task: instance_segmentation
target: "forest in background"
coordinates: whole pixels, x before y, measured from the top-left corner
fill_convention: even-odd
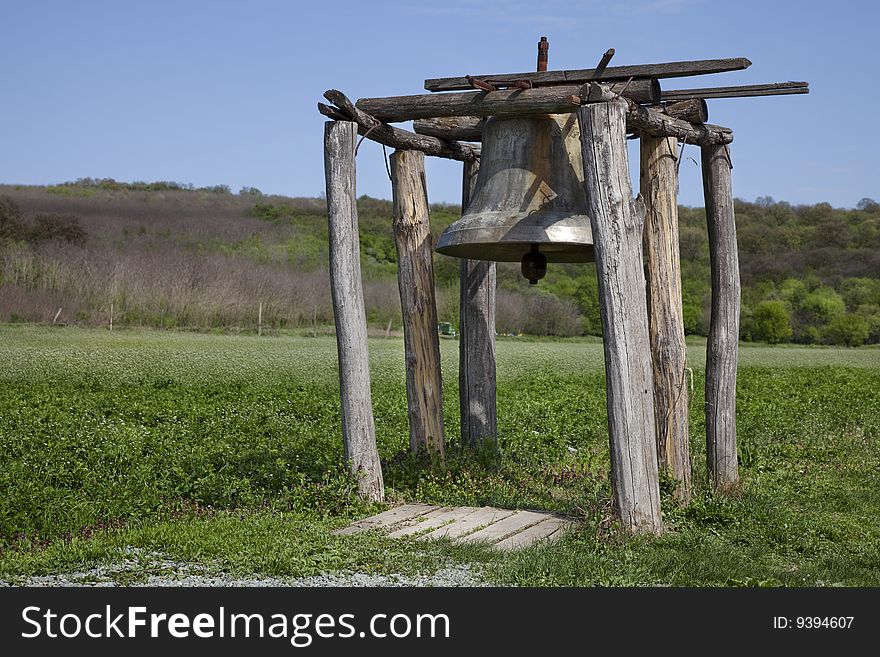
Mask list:
[[[250,186],[235,193],[224,185],[202,188],[172,182],[122,183],[107,179],[83,179],[54,186],[0,186],[0,322],[23,322],[107,325],[112,303],[114,325],[196,329],[256,330],[258,307],[262,306],[262,328],[279,330],[333,323],[329,289],[326,209],[324,199],[269,196]],[[742,286],[741,338],[752,341],[858,345],[880,343],[880,204],[866,197],[853,210],[833,208],[829,204],[795,205],[762,196],[754,202],[735,201]],[[498,333],[563,336],[601,335],[595,267],[576,264],[552,264],[539,286],[529,286],[514,263],[498,263],[497,326]],[[363,276],[368,322],[376,328],[401,328],[390,201],[361,197],[358,201]],[[685,328],[688,334],[707,335],[711,284],[704,209],[681,206],[679,215]],[[458,260],[435,254],[438,319],[458,325]],[[432,204],[431,225],[435,237],[461,213],[457,205]]]

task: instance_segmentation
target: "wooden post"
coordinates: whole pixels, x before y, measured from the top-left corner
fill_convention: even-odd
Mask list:
[[[445,444],[439,338],[433,274],[433,255],[424,167],[424,153],[418,151],[398,150],[391,157],[393,208],[393,235],[397,253],[399,289],[402,309],[406,362],[406,382],[411,450],[416,451],[423,449],[433,455],[445,456]]]
[[[710,329],[707,347],[705,394],[706,411],[707,464],[710,480],[718,491],[730,490],[739,482],[736,434],[736,389],[740,304],[740,283],[733,198],[731,183],[731,164],[727,145],[704,145],[701,149],[702,169],[710,252],[712,300]]]
[[[460,422],[462,443],[474,446],[485,440],[495,441],[497,434],[496,399],[495,314],[496,264],[491,261],[460,259],[460,323],[459,366]],[[462,214],[466,209],[471,197],[479,168],[479,160],[464,163],[462,202]]]
[[[360,496],[369,501],[384,501],[384,483],[376,444],[371,395],[367,333],[360,265],[354,155],[357,127],[354,122],[332,121],[325,124],[325,170],[328,216],[331,289],[337,336],[344,456],[352,472],[357,477]]]
[[[690,500],[691,474],[689,443],[689,397],[687,383],[687,357],[683,321],[677,203],[678,176],[677,172],[678,140],[673,137],[654,137],[642,134],[640,188],[646,208],[644,231],[644,245],[646,264],[648,323],[652,357],[657,451],[659,466],[676,480],[675,496],[685,504]]]
[[[111,301],[110,307],[109,326],[109,330],[112,331],[113,329],[113,304]]]
[[[642,241],[644,206],[640,199],[633,199],[628,170],[626,138],[626,102],[612,101],[585,105],[578,110],[586,192],[594,240],[604,341],[608,417],[614,502],[624,528],[631,532],[661,533],[661,525],[651,364],[647,323],[645,281],[642,265]]]
[[[261,336],[262,326],[262,303],[260,300],[258,308],[258,336]]]

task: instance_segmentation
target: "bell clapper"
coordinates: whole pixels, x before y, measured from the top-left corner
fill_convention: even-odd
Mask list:
[[[528,279],[531,285],[537,284],[539,280],[546,275],[547,267],[547,258],[539,252],[539,245],[533,242],[530,247],[530,251],[523,255],[521,262],[521,271],[524,277]]]

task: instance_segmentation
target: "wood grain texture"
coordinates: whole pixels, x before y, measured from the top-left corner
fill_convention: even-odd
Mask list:
[[[804,94],[809,93],[809,83],[800,81],[796,82],[791,82],[704,88],[672,90],[663,90],[661,96],[663,101],[693,98],[725,98],[748,97],[779,95]]]
[[[705,389],[706,419],[707,463],[710,479],[717,490],[724,491],[736,487],[739,481],[736,428],[736,391],[740,305],[740,281],[729,151],[724,145],[712,145],[701,148],[702,170],[709,239],[712,296],[710,326],[707,348]]]
[[[608,80],[647,79],[652,78],[658,79],[690,76],[741,70],[749,67],[751,63],[747,58],[728,58],[724,59],[701,60],[609,67],[597,73],[597,68],[538,72],[489,74],[473,76],[482,79],[497,79],[502,80],[521,79],[530,80],[535,87],[588,82],[595,79]],[[471,86],[465,76],[437,78],[425,80],[424,88],[430,92],[468,90]]]
[[[423,540],[433,540],[443,538],[458,539],[479,529],[501,520],[513,514],[515,511],[487,507],[483,507],[476,510],[476,511],[420,537]]]
[[[460,299],[459,382],[461,439],[463,444],[475,446],[484,441],[494,441],[497,436],[495,328],[496,262],[461,258],[460,263]],[[464,212],[470,201],[479,169],[479,161],[464,163],[463,175],[462,206]]]
[[[433,269],[433,249],[424,168],[424,153],[398,150],[391,157],[393,208],[392,228],[398,263],[398,279],[403,321],[406,367],[406,383],[410,436],[410,446],[413,451],[425,450],[432,455],[445,456],[445,445],[439,339]]]
[[[343,93],[337,90],[329,90],[323,95],[338,107],[332,107],[318,102],[319,113],[336,120],[347,119],[357,123],[359,134],[379,143],[398,149],[418,150],[429,155],[463,161],[473,160],[480,156],[480,147],[469,144],[462,144],[455,141],[444,141],[435,137],[417,134],[398,128],[386,125],[356,107]]]
[[[348,535],[362,532],[376,528],[387,528],[410,521],[415,521],[426,514],[441,508],[437,505],[415,504],[406,504],[358,521],[344,528],[336,530],[332,534],[339,535]]]
[[[594,240],[603,331],[613,496],[623,527],[630,532],[661,533],[661,525],[651,362],[646,306],[645,278],[642,263],[642,242],[644,207],[641,199],[633,199],[628,170],[626,138],[626,103],[619,100],[585,105],[577,112],[580,125],[585,184]]]
[[[338,121],[325,123],[324,147],[331,289],[337,337],[344,458],[357,479],[360,496],[369,501],[383,501],[384,487],[380,460],[377,452],[371,394],[367,332],[360,264],[358,219],[356,203],[355,168],[354,152],[358,126],[354,123]]]
[[[690,501],[691,481],[691,468],[689,444],[689,401],[686,348],[683,317],[677,198],[678,180],[677,166],[678,142],[676,138],[643,136],[640,143],[641,154],[640,189],[645,205],[644,246],[646,266],[648,321],[653,373],[657,451],[659,467],[676,480],[675,497],[686,504]]]
[[[355,103],[356,108],[383,122],[399,122],[417,119],[459,116],[512,116],[536,114],[570,113],[580,104],[579,98],[588,89],[582,85],[566,85],[534,89],[463,92],[443,94],[424,94],[392,97],[362,98]],[[661,91],[657,80],[640,80],[629,83],[594,83],[613,90],[638,103],[660,103]]]
[[[708,107],[706,101],[701,98],[693,98],[671,102],[665,105],[664,112],[671,117],[685,121],[692,124],[700,124],[708,122]]]
[[[542,521],[508,537],[494,544],[494,547],[499,550],[506,551],[527,548],[541,541],[545,541],[552,538],[555,539],[562,532],[572,524],[571,521],[561,518],[553,517],[542,520]]]
[[[416,523],[397,530],[389,534],[389,538],[398,538],[406,536],[414,536],[428,532],[460,520],[478,511],[479,507],[445,507],[425,515]]]
[[[480,141],[482,136],[482,129],[486,118],[463,116],[443,117],[413,120],[413,129],[416,133],[435,137],[446,140],[450,139],[450,135],[455,135],[452,139],[464,141]]]
[[[471,543],[484,541],[490,543],[494,543],[508,536],[538,523],[547,518],[548,514],[522,510],[515,512],[511,515],[473,533],[467,535],[459,539],[458,543]]]

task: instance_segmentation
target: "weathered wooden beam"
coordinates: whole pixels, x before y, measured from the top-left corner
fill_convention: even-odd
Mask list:
[[[411,450],[415,452],[423,450],[434,456],[445,457],[445,445],[439,339],[433,270],[433,248],[429,222],[429,212],[426,189],[423,152],[398,150],[391,157],[393,208],[392,227],[397,256],[399,289],[403,319],[406,371],[406,386]]]
[[[626,117],[628,132],[642,133],[655,136],[673,136],[692,144],[715,143],[730,143],[733,139],[732,129],[706,124],[693,124],[669,114],[664,110],[640,106],[630,102]],[[439,119],[424,119],[414,122],[414,127],[417,132],[425,130],[445,139],[468,141],[481,141],[481,132],[484,119],[477,117],[463,117],[454,119],[443,119],[448,123],[444,123]],[[589,88],[585,95],[586,102],[603,102],[615,99],[616,95],[604,85]],[[691,118],[700,118],[698,109],[691,106],[687,111]],[[573,111],[578,106],[572,105],[568,111]]]
[[[725,127],[708,124],[693,124],[667,115],[661,112],[630,103],[627,115],[627,127],[630,132],[636,132],[653,136],[672,136],[691,144],[725,144],[733,141],[733,134],[731,129]]]
[[[383,122],[399,122],[417,119],[456,116],[521,115],[536,114],[571,113],[580,103],[579,97],[590,88],[583,85],[566,85],[533,89],[512,89],[489,92],[482,91],[444,94],[423,94],[393,97],[363,98],[357,101],[356,108]],[[655,79],[635,80],[629,83],[596,83],[637,103],[655,104],[660,102],[660,85]]]
[[[725,59],[686,61],[652,64],[608,67],[599,73],[599,79],[604,80],[651,79],[673,78],[741,70],[748,68],[752,64],[747,58],[729,58]],[[530,80],[535,87],[578,83],[582,84],[595,79],[597,69],[578,69],[537,72],[493,74],[473,76],[482,79],[521,79]],[[424,89],[432,92],[465,90],[471,88],[465,76],[425,79]]]
[[[610,47],[603,55],[599,63],[595,69],[591,78],[593,80],[600,80],[603,74],[615,53],[615,49]]]
[[[445,140],[452,139],[462,141],[481,141],[482,135],[482,128],[486,119],[477,117],[458,116],[460,117],[445,117],[413,120],[413,128],[416,133],[433,136]],[[448,135],[456,135],[451,137]]]
[[[665,104],[663,110],[668,116],[685,121],[692,124],[705,124],[708,120],[708,107],[706,101],[701,98],[692,98]]]
[[[707,347],[705,390],[706,418],[707,462],[709,477],[717,490],[724,491],[734,488],[739,483],[736,430],[736,390],[740,305],[740,282],[729,150],[725,145],[704,145],[701,150],[703,182],[709,239],[712,296],[710,326]]]
[[[460,317],[459,366],[460,422],[462,443],[475,446],[485,441],[494,441],[497,437],[496,390],[495,322],[496,264],[491,261],[472,260],[462,258],[460,262]],[[476,182],[479,165],[478,161],[464,163],[462,198],[462,213],[467,209]]]
[[[419,119],[413,121],[413,128],[416,133],[433,136],[446,140],[452,139],[462,141],[470,141],[477,142],[482,140],[482,131],[486,118],[480,117],[460,116],[456,117],[446,117]]]
[[[747,97],[780,95],[803,94],[809,93],[808,82],[785,82],[779,83],[691,89],[671,90],[663,90],[661,96],[664,101],[682,100],[692,98],[724,98]]]
[[[369,501],[384,501],[384,483],[376,443],[372,405],[366,320],[361,277],[356,199],[354,150],[358,127],[352,122],[332,121],[325,124],[324,144],[331,291],[337,338],[344,457],[358,483],[359,495]]]
[[[429,155],[462,161],[472,160],[479,157],[480,149],[470,144],[462,144],[455,141],[445,141],[434,137],[416,134],[406,130],[386,125],[368,114],[360,110],[339,90],[329,90],[323,95],[338,107],[332,107],[318,102],[318,112],[335,120],[345,117],[358,124],[358,133],[380,143],[400,150],[417,150]]]
[[[686,505],[690,501],[691,473],[689,442],[689,400],[686,351],[682,304],[681,272],[679,250],[677,193],[678,185],[677,158],[677,139],[670,137],[642,136],[640,145],[641,151],[640,192],[645,204],[644,245],[646,266],[648,322],[652,362],[657,454],[660,469],[666,471],[676,482],[674,496]]]
[[[613,496],[623,527],[630,532],[661,533],[661,524],[651,363],[646,307],[645,279],[642,263],[643,202],[633,198],[628,170],[626,138],[627,106],[622,100],[584,105],[578,111],[586,193],[594,241],[603,331]]]

